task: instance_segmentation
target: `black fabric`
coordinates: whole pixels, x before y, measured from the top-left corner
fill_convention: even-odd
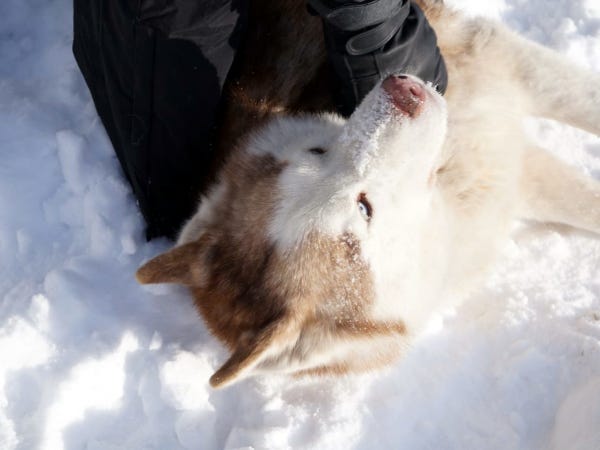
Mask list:
[[[447,86],[447,73],[444,61],[437,46],[437,38],[420,8],[415,4],[407,0],[308,0],[311,10],[323,18],[325,39],[330,64],[336,77],[333,87],[335,92],[340,112],[345,115],[350,115],[367,93],[381,80],[390,74],[407,73],[419,76],[423,80],[431,82],[439,92],[444,93]],[[390,13],[385,17],[373,13],[378,7]],[[368,8],[368,12],[361,11],[361,7]]]
[[[247,2],[226,0],[74,0],[74,54],[92,95],[94,102],[148,225],[147,238],[164,235],[172,237],[196,207],[199,188],[211,164],[213,153],[211,144],[222,90],[247,20]]]
[[[379,24],[396,15],[398,11],[403,5],[401,1],[395,0],[372,0],[360,1],[334,0],[329,2],[321,1],[313,1],[309,0],[309,6],[314,13],[322,17],[328,24],[345,31],[356,31],[363,30],[368,27]]]

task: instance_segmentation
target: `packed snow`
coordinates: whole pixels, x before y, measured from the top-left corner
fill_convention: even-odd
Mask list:
[[[173,286],[140,287],[134,280],[135,269],[145,260],[170,246],[166,240],[145,242],[142,221],[71,53],[71,2],[67,0],[1,0],[0,11],[0,449],[298,449],[600,449],[600,239],[592,235],[556,227],[519,225],[502,258],[480,291],[460,307],[439,316],[402,361],[382,373],[333,379],[295,381],[278,377],[251,379],[217,392],[208,386],[208,378],[227,354],[200,322],[185,291]],[[600,6],[598,0],[446,0],[466,12],[500,19],[527,37],[557,49],[576,63],[600,71]],[[600,139],[549,121],[532,120],[527,127],[534,139],[590,175],[600,179]]]

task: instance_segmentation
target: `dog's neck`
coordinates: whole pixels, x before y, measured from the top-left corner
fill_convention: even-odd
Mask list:
[[[218,159],[222,161],[233,149],[240,138],[275,115],[305,112],[318,112],[334,110],[323,41],[313,37],[322,35],[320,18],[309,15],[304,0],[257,0],[250,3],[248,30],[225,87],[223,116],[220,124],[217,145]]]

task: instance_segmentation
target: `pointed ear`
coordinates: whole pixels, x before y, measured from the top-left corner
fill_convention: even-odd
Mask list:
[[[200,286],[205,283],[208,276],[208,270],[205,264],[204,258],[207,248],[207,244],[206,239],[201,239],[174,248],[152,259],[139,268],[136,274],[137,281],[142,284],[167,283],[177,283],[192,286]]]
[[[285,347],[285,343],[290,342],[296,333],[289,319],[284,317],[275,321],[244,344],[239,345],[227,361],[211,376],[210,381],[211,386],[215,388],[222,388],[238,381],[251,373],[253,369],[265,359],[270,356],[276,356],[282,347]]]

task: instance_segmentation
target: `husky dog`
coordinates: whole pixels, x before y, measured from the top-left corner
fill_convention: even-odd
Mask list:
[[[173,282],[187,285],[209,330],[231,350],[231,356],[209,381],[217,388],[251,375],[278,372],[299,375],[335,374],[373,369],[396,361],[435,310],[461,300],[480,278],[507,237],[514,219],[555,222],[600,233],[600,183],[585,177],[553,156],[529,143],[522,132],[522,119],[529,115],[549,117],[600,135],[600,75],[574,68],[553,52],[516,35],[496,22],[463,17],[438,1],[419,1],[435,31],[450,74],[445,99],[414,76],[390,75],[371,92],[348,120],[326,111],[332,110],[324,81],[326,68],[319,21],[304,12],[304,0],[253,1],[260,13],[251,20],[248,43],[238,77],[230,85],[220,144],[229,153],[213,186],[180,234],[176,247],[146,263],[136,274],[141,283]]]

